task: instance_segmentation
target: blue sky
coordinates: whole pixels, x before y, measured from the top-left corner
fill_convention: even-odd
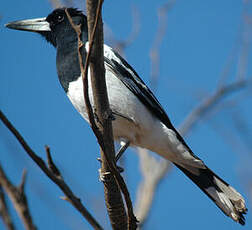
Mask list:
[[[87,124],[74,109],[62,90],[57,78],[55,62],[55,50],[37,34],[6,29],[3,24],[15,20],[48,16],[52,9],[48,1],[23,1],[2,1],[0,13],[1,17],[0,26],[1,39],[0,48],[1,73],[0,96],[0,107],[32,147],[41,157],[45,157],[44,145],[50,145],[55,160],[65,179],[87,207],[105,228],[110,229],[104,208],[102,184],[98,180],[98,162],[99,150],[95,137]],[[175,126],[179,126],[187,115],[201,100],[215,89],[220,75],[234,46],[241,23],[242,1],[234,0],[210,0],[206,1],[194,0],[188,1],[179,0],[169,13],[167,19],[167,28],[160,52],[160,75],[156,94]],[[238,135],[232,122],[232,115],[237,112],[247,121],[248,133],[251,142],[252,123],[250,118],[251,110],[251,86],[246,94],[236,95],[240,99],[239,103],[228,109],[223,108],[206,121],[198,123],[186,138],[188,143],[196,154],[202,158],[207,165],[244,195],[250,209],[248,182],[252,180],[251,155],[242,148],[234,149],[232,137]],[[177,169],[173,169],[159,186],[145,229],[237,229],[252,229],[252,214],[248,213],[246,226],[242,227],[223,215],[213,203]],[[19,183],[24,167],[28,172],[26,190],[34,220],[39,229],[91,229],[86,221],[66,202],[60,199],[61,192],[34,164],[26,155],[18,143],[2,124],[0,124],[0,162],[10,178],[15,184]],[[116,39],[126,39],[132,30],[132,8],[136,8],[139,13],[140,31],[135,40],[125,51],[126,58],[146,83],[150,82],[150,52],[158,25],[157,9],[167,1],[104,1],[103,18],[106,24],[113,32]],[[136,188],[141,178],[138,159],[134,151],[130,150],[126,153],[125,168],[126,181],[134,201],[136,196]],[[238,68],[236,58],[230,71],[230,82],[234,77]],[[17,229],[23,229],[20,221],[12,208],[12,211]],[[251,62],[249,58],[247,71],[249,76]],[[229,133],[228,141],[223,137],[223,133]],[[4,228],[0,220],[0,229]]]

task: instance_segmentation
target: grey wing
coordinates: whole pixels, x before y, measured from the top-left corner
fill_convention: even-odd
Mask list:
[[[132,67],[117,53],[111,49],[110,48],[110,52],[114,52],[109,57],[105,56],[104,57],[105,65],[107,65],[115,72],[115,76],[119,78],[122,83],[135,95],[139,98],[139,99],[148,109],[153,115],[157,117],[166,125],[170,128],[174,128],[171,123],[167,115],[162,107],[156,98],[151,91],[145,84]]]
[[[132,67],[116,52],[109,47],[104,45],[104,59],[105,65],[108,65],[115,73],[115,75],[137,98],[147,107],[150,112],[167,126],[167,128],[172,129],[176,133],[177,137],[188,149],[194,157],[198,159],[192,152],[183,139],[174,127],[171,122],[169,118],[157,99],[151,91],[145,84]]]

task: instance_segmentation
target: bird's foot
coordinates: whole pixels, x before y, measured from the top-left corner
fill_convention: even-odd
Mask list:
[[[112,174],[110,173],[112,172],[103,172],[102,173],[101,168],[98,170],[99,174],[99,181],[103,182],[104,183],[108,182],[110,179]]]
[[[119,173],[120,173],[124,172],[124,168],[120,167],[121,166],[116,165],[116,167]],[[101,169],[99,169],[99,171],[100,177],[99,175],[100,181],[104,181],[101,179]],[[102,162],[101,158],[97,158],[97,159],[101,164]],[[107,172],[105,173],[109,173],[111,172]]]

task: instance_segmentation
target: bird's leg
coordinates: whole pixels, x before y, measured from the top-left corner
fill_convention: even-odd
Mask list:
[[[116,163],[117,162],[129,146],[130,145],[130,141],[124,139],[123,138],[120,142],[121,147],[120,148],[116,154],[115,159]],[[105,176],[110,172],[105,173],[106,175],[104,175],[102,174],[100,168],[99,171],[99,175],[100,175],[99,177],[100,181],[105,181]],[[125,170],[123,168],[117,165],[118,166],[116,166],[119,172],[121,173]],[[98,161],[101,162],[101,158],[97,158]]]
[[[120,142],[121,147],[120,148],[116,154],[115,159],[116,163],[117,162],[126,150],[130,144],[130,141],[124,139],[123,138]]]
[[[121,139],[120,144],[121,146],[117,153],[116,152],[115,159],[116,164],[126,150],[130,144],[130,141],[129,141],[125,139]],[[121,173],[125,170],[123,168],[117,165],[117,168],[120,173]]]

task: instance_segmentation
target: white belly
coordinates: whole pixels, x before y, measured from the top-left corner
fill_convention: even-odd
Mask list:
[[[108,91],[108,97],[111,109],[116,119],[112,122],[114,136],[115,140],[119,140],[121,138],[128,140],[131,145],[145,148],[157,153],[165,158],[174,162],[180,163],[186,160],[188,165],[202,166],[202,163],[197,160],[189,153],[187,148],[178,140],[174,131],[165,126],[161,121],[152,115],[152,114],[139,100],[121,81],[110,72],[106,72],[106,80]],[[70,83],[67,95],[74,106],[84,118],[88,121],[88,117],[84,101],[82,79],[80,76],[77,80]],[[91,104],[93,105],[92,89],[89,86],[89,96]],[[91,81],[89,75],[89,84]],[[120,114],[123,116],[119,116],[115,114]]]
[[[149,113],[144,105],[140,102],[136,96],[129,91],[123,83],[114,76],[106,73],[106,80],[108,91],[108,96],[111,109],[116,119],[113,122],[113,131],[115,139],[124,138],[128,139],[134,145],[142,145],[140,138],[143,132],[151,132],[154,120],[153,116]],[[80,76],[77,80],[70,83],[67,95],[74,106],[88,122],[88,117],[84,101],[83,90],[82,78]],[[93,105],[92,89],[93,88],[89,87],[89,96],[91,104]],[[116,114],[121,114],[124,116],[119,116]],[[91,82],[89,76],[89,83]]]

